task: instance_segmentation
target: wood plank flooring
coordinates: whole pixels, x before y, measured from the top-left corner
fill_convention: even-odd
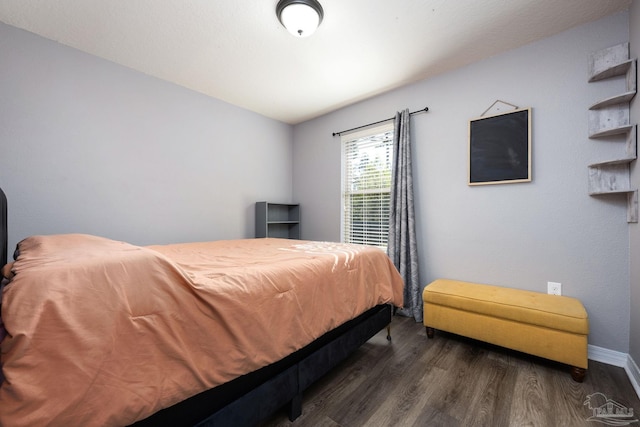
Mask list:
[[[586,421],[594,412],[583,404],[589,394],[600,392],[608,398],[634,411],[636,419],[640,417],[640,401],[623,369],[591,360],[584,383],[573,382],[567,366],[436,330],[435,339],[428,340],[423,326],[412,319],[395,316],[392,325],[392,343],[387,340],[383,330],[304,393],[302,417],[291,423],[283,410],[264,423],[263,427],[289,426],[338,427],[377,426],[466,426],[606,426],[602,422]],[[631,426],[640,426],[640,422],[633,422]]]

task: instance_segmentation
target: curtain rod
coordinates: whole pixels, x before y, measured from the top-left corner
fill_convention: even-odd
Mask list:
[[[387,121],[395,119],[395,117],[391,117],[391,118],[386,119],[360,126],[346,130],[341,131],[332,133],[334,134],[331,135],[335,137],[335,136],[340,135],[344,133],[356,130],[370,126],[386,122]],[[424,109],[415,111],[414,112],[410,112],[410,115],[412,115],[424,112],[428,112],[430,108],[426,107]]]

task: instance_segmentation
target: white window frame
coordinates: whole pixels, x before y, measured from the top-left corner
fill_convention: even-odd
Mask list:
[[[341,241],[347,243],[367,244],[377,246],[386,251],[387,245],[391,183],[390,183],[393,158],[393,144],[394,122],[392,121],[384,124],[370,127],[366,129],[341,135],[342,153]],[[377,152],[372,147],[378,146],[379,157],[373,160],[374,167],[379,174],[374,173],[373,178],[368,180],[363,189],[354,189],[363,167],[362,156],[356,158],[355,143],[358,147],[360,152],[366,151],[370,154]],[[369,220],[362,221],[360,226],[354,224],[354,218],[357,214],[353,210],[351,202],[354,196],[368,194],[374,198],[365,198],[363,204],[369,212]],[[385,200],[383,196],[378,199],[374,196],[381,193],[387,193],[389,197]],[[385,172],[379,171],[382,165]],[[351,155],[346,152],[350,149]]]

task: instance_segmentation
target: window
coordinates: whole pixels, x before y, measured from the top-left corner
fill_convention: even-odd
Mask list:
[[[386,250],[388,237],[390,205],[391,173],[393,157],[393,139],[394,127],[392,123],[358,132],[343,135],[341,139],[343,150],[343,171],[342,236],[343,242],[378,246]]]

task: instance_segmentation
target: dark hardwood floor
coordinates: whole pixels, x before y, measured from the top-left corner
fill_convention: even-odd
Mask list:
[[[584,383],[573,382],[566,366],[436,330],[435,339],[428,340],[423,326],[410,318],[394,317],[392,325],[392,343],[386,341],[386,332],[381,332],[304,393],[302,417],[291,423],[283,410],[264,423],[263,427],[286,426],[340,426],[344,427],[375,426],[607,426],[599,421],[587,421],[594,414],[585,403],[589,395],[597,392],[633,411],[640,418],[640,401],[623,369],[591,360]],[[631,426],[640,426],[640,422],[633,422]]]

